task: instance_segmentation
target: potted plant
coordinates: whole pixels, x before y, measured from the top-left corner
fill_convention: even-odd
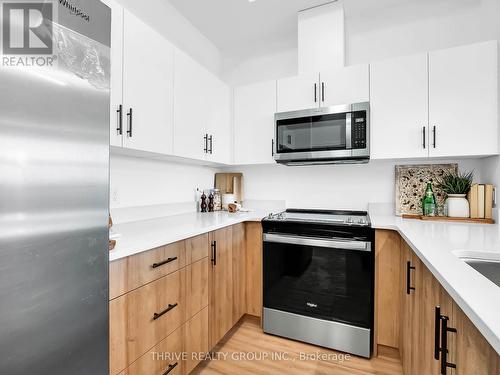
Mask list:
[[[466,196],[470,189],[473,181],[473,171],[461,173],[459,172],[450,172],[445,174],[438,184],[439,188],[447,195],[446,205],[447,209],[447,213],[449,217],[460,217],[465,218],[469,217],[469,203]]]

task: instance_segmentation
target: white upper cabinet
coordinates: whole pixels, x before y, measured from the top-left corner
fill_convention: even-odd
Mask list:
[[[368,65],[357,65],[330,70],[319,73],[305,74],[293,77],[277,80],[277,112],[284,112],[347,104],[350,104],[369,101],[369,69]]]
[[[214,75],[182,51],[175,49],[174,108],[174,154],[178,156],[221,163],[231,163],[231,100],[229,87]]]
[[[188,55],[176,48],[175,49],[174,108],[174,154],[178,156],[197,159],[203,159],[205,154],[204,150],[205,148],[206,126],[207,90],[208,81],[206,71]]]
[[[123,7],[112,0],[103,0],[103,3],[107,5],[111,10],[111,50],[110,59],[111,66],[110,89],[110,145],[115,146],[122,146],[123,120],[123,99],[122,95],[123,53]]]
[[[319,106],[319,76],[317,73],[313,73],[277,80],[277,112],[284,112],[308,109],[314,108]]]
[[[244,86],[234,88],[234,164],[258,164],[275,163],[272,154],[272,149],[274,122],[274,114],[276,111],[276,81],[270,81]]]
[[[230,164],[232,157],[232,143],[231,120],[231,92],[228,86],[216,77],[210,74],[208,78],[208,99],[206,132],[208,135],[209,148],[206,156],[207,160],[219,163]]]
[[[126,10],[124,14],[123,87],[124,123],[124,131],[123,146],[129,148],[165,154],[170,154],[172,150],[173,106],[173,46],[159,34]]]
[[[371,133],[371,159],[386,159],[426,157],[428,153],[428,74],[427,54],[422,54],[373,63],[370,65]]]
[[[320,106],[323,107],[364,102],[368,102],[370,98],[369,85],[369,65],[356,65],[323,72],[320,73]]]
[[[432,52],[429,55],[429,103],[430,153],[432,157],[489,155],[498,153],[498,41],[494,41]]]

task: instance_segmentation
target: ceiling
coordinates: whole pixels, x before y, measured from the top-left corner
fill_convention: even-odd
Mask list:
[[[266,53],[273,50],[294,47],[297,43],[297,11],[329,2],[329,0],[256,0],[251,3],[247,0],[167,0],[185,17],[210,40],[226,55],[255,55],[261,53]],[[346,16],[367,12],[371,10],[392,6],[403,2],[416,0],[344,0]]]

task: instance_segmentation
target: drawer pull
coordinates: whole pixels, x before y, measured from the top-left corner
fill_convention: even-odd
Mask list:
[[[178,305],[178,303],[174,303],[176,304],[169,304],[167,308],[159,313],[154,313],[153,320],[155,320],[159,318],[165,314],[167,313]]]
[[[163,373],[163,375],[166,375],[170,373],[178,364],[178,362],[175,362],[173,365],[169,364],[167,369],[166,372]]]
[[[155,263],[151,266],[153,269],[161,266],[172,262],[178,259],[177,257],[172,257],[158,263]]]

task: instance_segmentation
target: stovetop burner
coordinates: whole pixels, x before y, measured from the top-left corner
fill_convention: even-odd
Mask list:
[[[367,212],[363,211],[351,211],[329,210],[314,210],[292,209],[287,210],[276,214],[271,214],[263,220],[268,221],[291,222],[302,222],[324,224],[331,224],[355,226],[370,226],[370,220]]]

